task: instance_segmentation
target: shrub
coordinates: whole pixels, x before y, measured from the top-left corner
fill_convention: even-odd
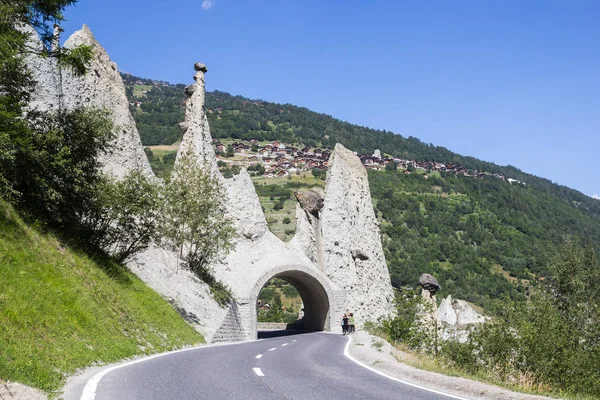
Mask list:
[[[162,209],[161,234],[179,255],[184,262],[183,266],[189,269],[202,279],[211,280],[212,275],[208,267],[217,257],[228,253],[232,247],[231,241],[235,233],[231,221],[221,218],[224,212],[221,201],[224,196],[224,190],[217,180],[203,170],[192,155],[186,155],[182,160],[172,177],[165,187],[164,194],[164,203]]]

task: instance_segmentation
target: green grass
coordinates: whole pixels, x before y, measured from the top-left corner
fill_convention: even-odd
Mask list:
[[[161,158],[165,156],[173,153],[177,153],[177,150],[166,150],[156,149],[152,149],[152,152],[155,157],[159,157]]]
[[[134,96],[139,98],[145,96],[147,91],[151,90],[154,87],[150,85],[139,85],[135,84],[133,87],[133,92]]]
[[[297,201],[294,197],[285,200],[282,210],[273,210],[273,205],[279,200],[277,195],[272,201],[269,196],[259,196],[260,203],[264,210],[268,225],[270,231],[283,241],[288,241],[292,239],[295,233],[296,228],[295,209]],[[316,187],[324,187],[325,182],[318,178],[314,178],[310,172],[299,175],[292,175],[288,177],[278,178],[262,178],[264,177],[253,178],[254,186],[270,186],[272,185],[283,186],[289,183],[298,184],[302,186],[298,188],[290,188],[291,191],[301,191]],[[286,217],[290,219],[290,223],[284,225],[283,221]]]
[[[203,337],[184,321],[166,300],[150,289],[134,275],[121,266],[106,261],[100,262],[62,245],[56,238],[25,224],[10,206],[0,200],[0,378],[23,383],[51,393],[59,389],[67,377],[79,369],[101,362],[112,362],[135,355],[155,353],[204,342]]]
[[[525,377],[519,382],[510,382],[504,381],[496,377],[491,373],[480,372],[476,374],[468,373],[456,367],[447,364],[433,357],[422,354],[415,353],[403,346],[395,346],[400,350],[411,355],[408,359],[398,360],[399,361],[416,368],[449,376],[464,378],[504,388],[512,391],[530,394],[560,398],[571,400],[598,400],[599,398],[595,396],[553,391],[548,386],[539,387],[531,384]]]

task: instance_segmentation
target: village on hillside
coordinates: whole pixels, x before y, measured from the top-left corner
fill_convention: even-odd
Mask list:
[[[266,178],[283,177],[304,172],[319,171],[326,171],[329,165],[329,159],[332,152],[332,148],[318,148],[306,147],[300,148],[277,141],[261,144],[258,139],[254,139],[226,144],[217,139],[213,139],[214,148],[221,165],[244,167],[256,172]],[[408,175],[417,170],[432,172],[449,172],[475,178],[483,178],[487,176],[495,177],[504,181],[505,177],[501,174],[469,170],[462,166],[450,163],[446,164],[437,162],[411,160],[383,155],[380,150],[376,150],[372,155],[358,155],[366,169],[379,170],[385,169],[389,164],[394,163]],[[509,178],[508,183],[525,183]]]

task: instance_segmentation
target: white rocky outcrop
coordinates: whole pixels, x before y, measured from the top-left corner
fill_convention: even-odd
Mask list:
[[[449,326],[463,326],[485,322],[486,318],[473,309],[465,300],[453,299],[450,295],[443,299],[440,304],[437,311],[437,315],[439,323]]]
[[[167,248],[153,247],[137,256],[129,265],[130,269],[152,288],[170,300],[182,315],[210,340],[232,340],[256,338],[256,301],[261,288],[273,277],[285,278],[296,287],[303,298],[304,326],[313,329],[340,329],[339,320],[343,312],[354,311],[359,327],[364,322],[388,315],[394,311],[392,289],[380,239],[379,227],[372,205],[366,170],[356,155],[338,144],[331,157],[325,193],[315,190],[296,195],[301,202],[297,208],[297,235],[287,244],[270,232],[251,178],[245,170],[230,179],[225,179],[218,170],[207,118],[204,106],[206,65],[195,63],[195,83],[185,88],[187,98],[185,120],[179,125],[184,133],[174,168],[175,174],[184,154],[193,154],[201,166],[220,181],[224,189],[222,218],[232,221],[236,234],[233,251],[211,267],[216,278],[229,287],[236,301],[227,307],[220,307],[213,298],[207,285],[187,271],[176,271],[177,255]],[[89,73],[82,77],[58,71],[55,65],[34,58],[30,63],[40,81],[36,94],[35,106],[47,110],[88,106],[110,109],[118,132],[113,152],[102,159],[106,172],[120,179],[129,171],[140,170],[152,176],[125,94],[125,88],[116,66],[86,26],[66,40],[65,47],[72,48],[79,45],[93,45],[94,54]]]
[[[135,122],[129,110],[129,103],[125,92],[125,88],[117,66],[110,58],[106,51],[95,38],[88,26],[84,25],[82,29],[72,34],[65,43],[64,47],[69,49],[82,45],[92,46],[94,55],[89,66],[89,72],[83,76],[79,77],[74,76],[68,71],[63,72],[63,89],[64,103],[68,110],[78,107],[93,107],[111,110],[117,136],[112,145],[112,152],[103,157],[104,170],[118,179],[122,178],[131,171],[140,171],[148,176],[153,176],[148,160],[144,152]]]
[[[393,292],[380,238],[379,224],[374,213],[369,186],[367,172],[360,160],[353,152],[337,144],[330,158],[326,184],[324,204],[320,217],[324,258],[320,261],[327,276],[348,293],[347,306],[348,311],[354,312],[359,321],[367,318],[373,320],[393,312]]]
[[[150,177],[154,176],[148,162],[133,118],[130,112],[124,85],[116,64],[112,62],[106,51],[97,41],[88,27],[84,25],[82,29],[74,33],[65,43],[65,48],[73,48],[79,45],[89,45],[93,47],[94,56],[89,66],[89,72],[83,76],[76,76],[65,70],[59,70],[54,59],[33,55],[28,56],[26,61],[37,84],[33,93],[30,107],[30,111],[56,111],[60,109],[70,110],[80,107],[95,107],[109,110],[117,132],[117,136],[113,144],[111,153],[103,155],[102,161],[105,172],[118,179],[133,171],[140,171]],[[177,254],[165,248],[152,247],[139,255],[127,266],[149,286],[167,298],[186,320],[210,341],[212,336],[219,327],[228,310],[220,305],[213,299],[208,286],[188,271],[177,270]],[[36,32],[30,28],[26,28],[30,35],[30,46],[40,51],[44,49]]]
[[[64,48],[71,49],[80,45],[92,46],[94,54],[89,66],[89,72],[82,76],[76,76],[67,69],[59,69],[53,58],[31,55],[25,59],[37,84],[32,97],[31,108],[38,111],[55,111],[59,109],[71,110],[81,107],[91,107],[110,110],[115,128],[116,136],[109,154],[104,154],[101,159],[105,172],[119,179],[132,171],[140,171],[150,178],[153,174],[146,156],[133,118],[129,110],[129,103],[125,92],[125,88],[116,64],[112,62],[106,51],[98,42],[86,24],[82,29],[72,34],[65,43]],[[42,49],[41,41],[34,30],[28,27],[30,34],[30,45],[37,49]]]
[[[126,266],[151,288],[166,298],[195,329],[204,335],[205,339],[210,342],[214,334],[219,327],[227,312],[227,308],[221,307],[214,299],[207,284],[202,281],[189,271],[178,268],[178,258],[175,252],[160,247],[151,247],[136,257]]]
[[[52,57],[44,57],[40,55],[44,52],[44,47],[36,31],[31,26],[25,26],[21,28],[28,36],[27,46],[33,50],[25,56],[25,62],[31,73],[32,78],[36,83],[28,106],[30,111],[37,111],[41,112],[54,111],[58,110],[61,99],[61,90],[62,84],[57,64],[56,59]]]
[[[197,62],[194,66],[196,73],[194,76],[196,83],[186,87],[184,91],[187,97],[185,111],[185,121],[180,124],[180,128],[184,134],[177,154],[176,165],[181,162],[181,157],[188,154],[193,154],[199,162],[205,166],[212,174],[218,174],[215,153],[213,148],[209,125],[204,107],[205,101],[205,74],[207,71],[206,65]]]
[[[233,221],[237,233],[234,250],[220,263],[212,267],[217,278],[228,285],[234,294],[244,330],[250,338],[256,325],[255,298],[263,284],[275,275],[293,282],[300,291],[317,290],[319,294],[309,293],[304,294],[324,297],[329,310],[325,327],[335,327],[340,314],[352,309],[360,323],[386,315],[393,311],[392,291],[380,241],[378,225],[372,206],[366,171],[357,156],[339,144],[335,149],[328,179],[326,193],[316,190],[295,194],[300,202],[297,207],[297,233],[289,243],[284,243],[270,232],[252,182],[245,170],[230,179],[223,178],[218,170],[204,107],[204,88],[206,66],[196,63],[195,84],[186,88],[187,100],[185,121],[181,125],[184,133],[175,168],[185,154],[193,154],[203,168],[221,181],[228,195],[223,200],[227,218]],[[317,309],[326,303],[315,305],[308,302],[304,307]],[[323,205],[329,204],[329,211]],[[323,310],[317,310],[321,316]]]
[[[438,330],[438,337],[444,340],[456,340],[460,342],[466,342],[470,332],[475,325],[486,322],[487,318],[481,315],[475,310],[465,300],[453,299],[450,295],[441,301],[440,305],[437,310]]]
[[[320,247],[317,244],[317,234],[321,236],[320,228],[315,217],[306,212],[299,204],[296,204],[296,210],[295,214],[296,220],[296,232],[293,238],[288,243],[289,246],[298,250],[306,256],[307,256],[312,263],[318,266],[319,262],[318,261],[320,256],[318,251]]]

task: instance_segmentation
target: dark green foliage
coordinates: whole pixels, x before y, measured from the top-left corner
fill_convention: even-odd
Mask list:
[[[499,314],[493,321],[480,327],[466,344],[448,343],[442,348],[441,356],[452,364],[472,373],[482,371],[493,375],[496,379],[524,382],[533,388],[596,396],[600,396],[600,301],[596,284],[600,276],[600,266],[596,251],[589,247],[582,247],[569,238],[559,249],[558,254],[550,263],[551,279],[535,289],[529,302],[502,301]]]
[[[225,138],[270,140],[309,146],[332,146],[339,143],[361,154],[372,154],[376,148],[396,157],[422,161],[432,161],[462,165],[468,169],[501,174],[527,183],[527,187],[555,197],[572,208],[579,209],[591,216],[600,217],[600,202],[572,189],[555,184],[548,180],[525,173],[512,166],[500,166],[471,157],[461,156],[443,147],[427,144],[414,137],[406,137],[387,131],[376,130],[347,123],[327,115],[314,112],[302,107],[272,103],[260,100],[253,100],[219,91],[206,93],[206,106],[212,135],[216,138]],[[153,88],[164,91],[163,99],[173,95],[172,104],[178,104],[184,100],[183,84],[167,88]],[[169,144],[173,142],[172,137],[157,139],[151,142],[144,139],[144,130],[140,129],[144,145],[157,144]],[[126,83],[131,86],[137,78],[125,76]],[[183,106],[177,105],[181,117],[177,122],[183,121]],[[166,108],[161,113],[173,114],[174,110]],[[411,165],[408,170],[415,170]],[[169,127],[176,128],[176,124]]]
[[[265,313],[263,318],[259,319],[262,322],[282,322],[284,317],[284,312],[282,306],[281,298],[279,294],[275,294],[271,299],[270,306],[269,310]]]
[[[512,185],[495,178],[477,179],[449,174],[433,174],[427,178],[421,173],[406,175],[391,171],[369,173],[371,192],[376,202],[376,209],[383,218],[382,230],[386,257],[394,286],[415,285],[421,273],[427,272],[435,275],[442,287],[441,296],[451,295],[490,308],[493,300],[507,295],[514,299],[524,299],[529,282],[536,277],[548,275],[548,250],[560,243],[563,234],[568,233],[597,243],[600,236],[600,219],[588,216],[584,210],[574,208],[557,198],[529,186]],[[502,274],[502,270],[511,275],[512,284]]]
[[[265,168],[263,164],[262,163],[258,163],[248,167],[247,170],[250,174],[252,176],[262,176],[265,172]]]
[[[74,229],[82,226],[81,221],[96,210],[97,187],[103,180],[100,170],[99,155],[108,149],[108,144],[112,137],[112,124],[106,112],[80,109],[76,111],[42,115],[37,119],[36,123],[23,131],[23,135],[13,139],[14,150],[12,162],[3,168],[4,177],[8,180],[14,193],[13,200],[34,216],[41,219],[54,227]]]
[[[282,287],[283,294],[287,297],[299,297],[300,295],[297,290],[293,285],[288,284],[288,285]]]
[[[289,224],[291,223],[291,219],[288,217],[284,217],[282,221],[284,225],[285,224]]]
[[[296,322],[298,319],[298,314],[294,312],[285,311],[283,314],[283,322],[287,324],[290,324]]]
[[[30,151],[39,151],[39,147],[32,150],[29,145],[38,146],[43,139],[33,137],[40,132],[32,132],[30,128],[42,118],[45,125],[52,124],[54,130],[62,121],[54,116],[44,116],[37,113],[24,113],[35,83],[24,61],[26,55],[35,53],[41,56],[58,59],[59,65],[68,67],[78,74],[83,74],[92,55],[91,48],[83,46],[67,51],[59,46],[53,49],[51,44],[57,41],[53,31],[53,25],[63,20],[61,12],[76,1],[39,0],[41,1],[0,1],[0,195],[5,197],[11,195],[22,195],[15,186],[15,174],[27,175],[28,168],[22,169],[23,156],[28,159]],[[32,27],[40,35],[43,45],[41,49],[33,49],[27,43],[29,34],[17,29],[18,25]],[[38,143],[31,144],[35,139]]]
[[[273,198],[278,197],[288,199],[292,198],[293,194],[291,190],[286,186],[292,183],[288,183],[285,185],[254,185],[257,192],[257,195],[263,197],[270,196]]]
[[[270,287],[264,287],[259,294],[258,299],[261,300],[269,301],[274,297],[276,292],[274,288]]]
[[[281,200],[276,201],[273,206],[273,210],[276,211],[283,209],[285,200]]]
[[[151,241],[159,237],[159,229],[161,214],[159,187],[139,172],[132,172],[119,182],[106,178],[99,186],[97,191],[98,197],[97,211],[86,219],[86,223],[94,232],[95,246],[110,253],[114,260],[121,264],[148,247]]]
[[[140,97],[134,97],[133,92],[133,84],[127,84],[127,96],[131,102],[141,102],[140,108],[134,105],[130,108],[134,117],[143,145],[157,145],[161,144],[170,145],[180,140],[182,135],[177,123],[184,121],[184,109],[183,102],[186,98],[183,94],[183,85],[173,86],[158,86],[153,88]],[[141,78],[134,77],[128,78],[124,75],[125,84]],[[144,84],[148,84],[153,85],[152,81],[142,79]]]
[[[231,221],[222,219],[223,210],[221,200],[224,195],[224,189],[218,180],[204,170],[193,155],[186,154],[183,158],[176,171],[164,187],[161,211],[162,219],[160,224],[161,236],[168,240],[167,244],[177,251],[183,262],[183,266],[190,270],[203,279],[213,275],[210,266],[221,256],[227,255],[233,247],[232,241],[235,231]]]
[[[290,307],[286,310],[283,310],[282,303],[282,294],[284,299],[294,299],[300,297],[300,296],[296,288],[287,281],[277,278],[273,278],[264,286],[259,294],[258,299],[261,300],[262,304],[269,304],[270,308],[268,310],[260,309],[258,311],[258,321],[265,322],[293,323],[298,320],[298,315],[297,311]]]
[[[219,169],[222,174],[224,178],[230,178],[235,175],[239,174],[241,170],[239,165],[233,165],[229,168],[229,164],[226,163],[221,161],[218,161]]]
[[[421,298],[416,290],[408,286],[394,290],[397,314],[393,317],[380,320],[377,324],[371,323],[366,323],[365,328],[372,333],[385,337],[389,342],[402,343],[412,346],[417,346],[422,336],[416,328],[416,320],[419,310],[423,305]]]

